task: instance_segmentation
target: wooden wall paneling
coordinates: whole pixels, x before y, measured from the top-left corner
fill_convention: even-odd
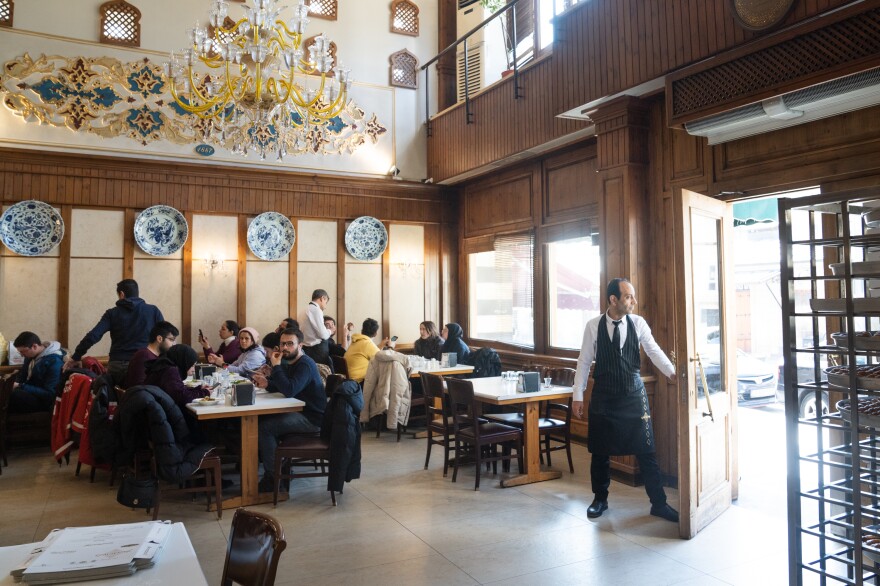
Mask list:
[[[596,146],[593,141],[589,146],[546,159],[543,165],[543,214],[544,223],[555,221],[567,221],[574,217],[595,216],[598,203],[598,184]]]
[[[298,281],[298,256],[299,228],[297,218],[289,218],[293,226],[295,235],[294,243],[289,254],[288,259],[289,278],[288,281],[288,310],[287,315],[292,316],[296,315],[297,303]],[[338,304],[341,300],[337,299]]]
[[[134,229],[136,210],[132,208],[126,208],[124,212],[123,258],[123,279],[134,279],[134,251],[136,244],[134,236]]]
[[[390,336],[390,245],[385,248],[382,257],[382,323],[383,337]],[[383,222],[387,233],[390,234],[390,223]]]
[[[71,250],[71,234],[67,234],[67,237],[62,239],[59,248],[59,262],[57,290],[56,329],[58,340],[64,348],[70,348],[69,320],[70,280]],[[72,227],[72,214],[73,206],[66,204],[61,206],[61,215],[65,226]]]
[[[535,184],[535,175],[539,173],[538,164],[530,164],[524,167],[515,169],[501,176],[495,176],[486,181],[478,182],[467,187],[462,199],[464,211],[463,223],[466,237],[482,234],[492,233],[502,230],[513,231],[519,229],[529,229],[532,225]]]
[[[345,220],[338,220],[337,225],[337,260],[336,264],[337,270],[337,296],[336,300],[337,308],[337,325],[347,323],[352,320],[346,314],[346,290],[345,286],[346,280],[346,260],[345,237],[346,224]]]
[[[449,204],[442,186],[386,180],[312,175],[245,168],[224,168],[222,177],[206,165],[80,155],[0,148],[0,184],[7,185],[4,197],[13,202],[28,199],[41,199],[53,204],[74,203],[79,206],[121,209],[128,207],[138,209],[158,204],[170,205],[182,211],[234,214],[255,214],[271,209],[292,217],[327,217],[341,219],[363,215],[365,211],[392,221],[422,223],[439,222]],[[51,177],[64,178],[65,194],[45,191]],[[278,204],[266,207],[265,202]]]
[[[442,296],[440,270],[442,253],[441,234],[441,226],[434,224],[424,226],[424,313],[423,320],[437,322],[442,317],[441,306]]]
[[[182,297],[181,314],[182,323],[180,328],[182,339],[188,343],[192,338],[192,319],[193,287],[192,278],[193,266],[192,257],[193,251],[192,236],[185,241],[183,248],[182,275],[182,286],[181,293]],[[186,222],[189,226],[193,226],[193,217],[194,215],[192,211],[183,211]]]
[[[248,229],[247,214],[238,214],[237,279],[237,321],[241,324],[247,324],[247,253],[248,249],[247,240],[247,227]]]

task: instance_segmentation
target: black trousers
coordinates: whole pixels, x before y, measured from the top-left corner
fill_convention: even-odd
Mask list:
[[[327,364],[333,371],[332,363],[329,352],[329,345],[328,340],[324,340],[320,343],[315,345],[303,347],[303,352],[319,364]]]
[[[665,504],[667,500],[663,485],[662,475],[656,460],[656,452],[636,455],[645,485],[645,489],[652,505],[660,505]],[[597,500],[607,500],[611,478],[610,456],[593,453],[590,472],[593,492]]]

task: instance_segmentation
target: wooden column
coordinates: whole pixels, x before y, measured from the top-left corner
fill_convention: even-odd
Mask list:
[[[336,296],[337,310],[336,321],[337,319],[337,328],[342,327],[351,320],[346,315],[346,302],[345,304],[346,290],[345,286],[346,280],[346,255],[345,242],[346,220],[337,220],[337,292]]]
[[[70,308],[69,310],[70,292],[71,236],[62,239],[59,248],[59,264],[57,293],[58,291],[56,318],[56,335],[63,347],[69,348],[71,343],[69,330]],[[61,211],[62,219],[65,226],[72,227],[72,205],[61,205]]]
[[[183,248],[182,273],[182,285],[181,294],[182,296],[181,315],[182,322],[180,327],[181,339],[192,345],[192,295],[193,291],[192,276],[192,256],[193,248],[191,236],[185,242]],[[188,226],[193,226],[193,211],[185,211],[184,216]]]
[[[237,278],[237,321],[241,324],[247,324],[246,310],[247,306],[247,250],[247,234],[248,224],[246,215],[239,215],[238,217]]]
[[[134,234],[134,226],[136,213],[134,208],[126,208],[124,214],[124,238],[123,261],[123,279],[134,279],[134,249],[136,245]]]
[[[382,329],[382,338],[390,336],[390,243],[385,249],[382,255],[382,315],[381,323]],[[384,222],[386,232],[390,235],[390,222]]]
[[[432,321],[436,323],[441,319],[440,303],[441,295],[440,262],[441,251],[440,244],[440,226],[435,224],[424,225],[424,313],[422,317],[422,321]]]
[[[626,95],[601,106],[589,115],[596,125],[597,141],[597,170],[599,177],[599,207],[601,248],[604,260],[602,284],[616,277],[627,277],[633,284],[637,295],[647,294],[649,288],[647,264],[650,239],[647,229],[647,200],[649,117],[649,106],[641,100]],[[616,456],[611,458],[612,472],[616,478],[632,484],[639,480],[638,464],[634,456]],[[637,306],[636,311],[650,322],[650,317],[645,315],[645,307]],[[654,386],[649,386],[649,400],[653,404]],[[643,375],[650,373],[643,368]],[[585,393],[585,402],[590,399]]]
[[[294,228],[294,232],[297,237],[295,237],[293,246],[288,256],[289,268],[288,316],[296,316],[297,297],[298,285],[298,255],[299,231],[298,220],[293,217],[289,218]]]
[[[456,52],[452,49],[438,60],[436,67],[438,88],[437,92],[438,98],[437,109],[441,111],[457,103],[456,88]],[[457,0],[441,0],[438,4],[438,53],[457,40]]]

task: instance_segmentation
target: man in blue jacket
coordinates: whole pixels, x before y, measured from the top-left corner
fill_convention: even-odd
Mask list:
[[[10,399],[9,410],[13,413],[27,413],[45,411],[52,412],[62,369],[64,352],[58,342],[42,342],[34,332],[24,331],[16,337],[13,343],[16,349],[25,359],[13,385],[13,391]]]
[[[162,313],[156,306],[145,303],[139,296],[138,283],[132,279],[124,279],[117,284],[116,290],[119,298],[114,307],[107,310],[94,328],[86,334],[76,347],[71,359],[64,368],[80,367],[82,358],[94,344],[100,341],[104,334],[109,331],[111,339],[109,354],[108,371],[117,385],[122,384],[128,369],[128,364],[134,353],[149,343],[149,333],[155,324],[164,320]]]
[[[273,352],[267,357],[267,361],[272,368],[268,377],[261,374],[253,374],[254,385],[272,392],[280,393],[289,398],[296,398],[305,402],[304,411],[269,415],[261,415],[259,419],[259,455],[264,467],[265,473],[260,483],[260,492],[271,492],[274,488],[273,473],[276,449],[281,437],[291,433],[302,433],[319,432],[327,402],[323,384],[315,362],[302,351],[303,332],[289,328],[280,333],[280,350]],[[282,483],[282,488],[286,488],[287,483]]]

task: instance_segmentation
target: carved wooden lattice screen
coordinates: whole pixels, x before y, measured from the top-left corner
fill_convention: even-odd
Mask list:
[[[212,48],[212,54],[216,55],[219,54],[222,44],[230,44],[234,39],[236,34],[225,32],[210,24],[209,29],[209,38],[213,39]],[[227,16],[219,28],[231,30],[235,26],[236,22],[231,18]]]
[[[416,5],[408,0],[396,0],[392,3],[391,10],[391,32],[413,36],[419,36],[419,18],[418,20],[419,9]]]
[[[418,59],[411,53],[405,49],[395,53],[390,56],[390,85],[393,86],[411,89],[417,89],[418,73],[417,75],[418,63]]]
[[[337,0],[311,0],[309,15],[319,18],[330,20],[337,20]]]
[[[124,0],[114,0],[103,4],[100,8],[101,22],[101,34],[100,39],[101,43],[129,46],[140,46],[140,22],[141,14],[139,10]]]
[[[309,48],[314,44],[314,40],[319,35],[315,35],[308,38],[302,43],[303,50],[305,51],[304,55],[304,59],[309,59]],[[339,65],[337,58],[337,47],[335,42],[331,41],[330,44],[330,54],[333,59],[333,63],[334,67]]]
[[[13,0],[0,0],[0,26],[12,27],[13,23],[13,14],[14,4]]]

